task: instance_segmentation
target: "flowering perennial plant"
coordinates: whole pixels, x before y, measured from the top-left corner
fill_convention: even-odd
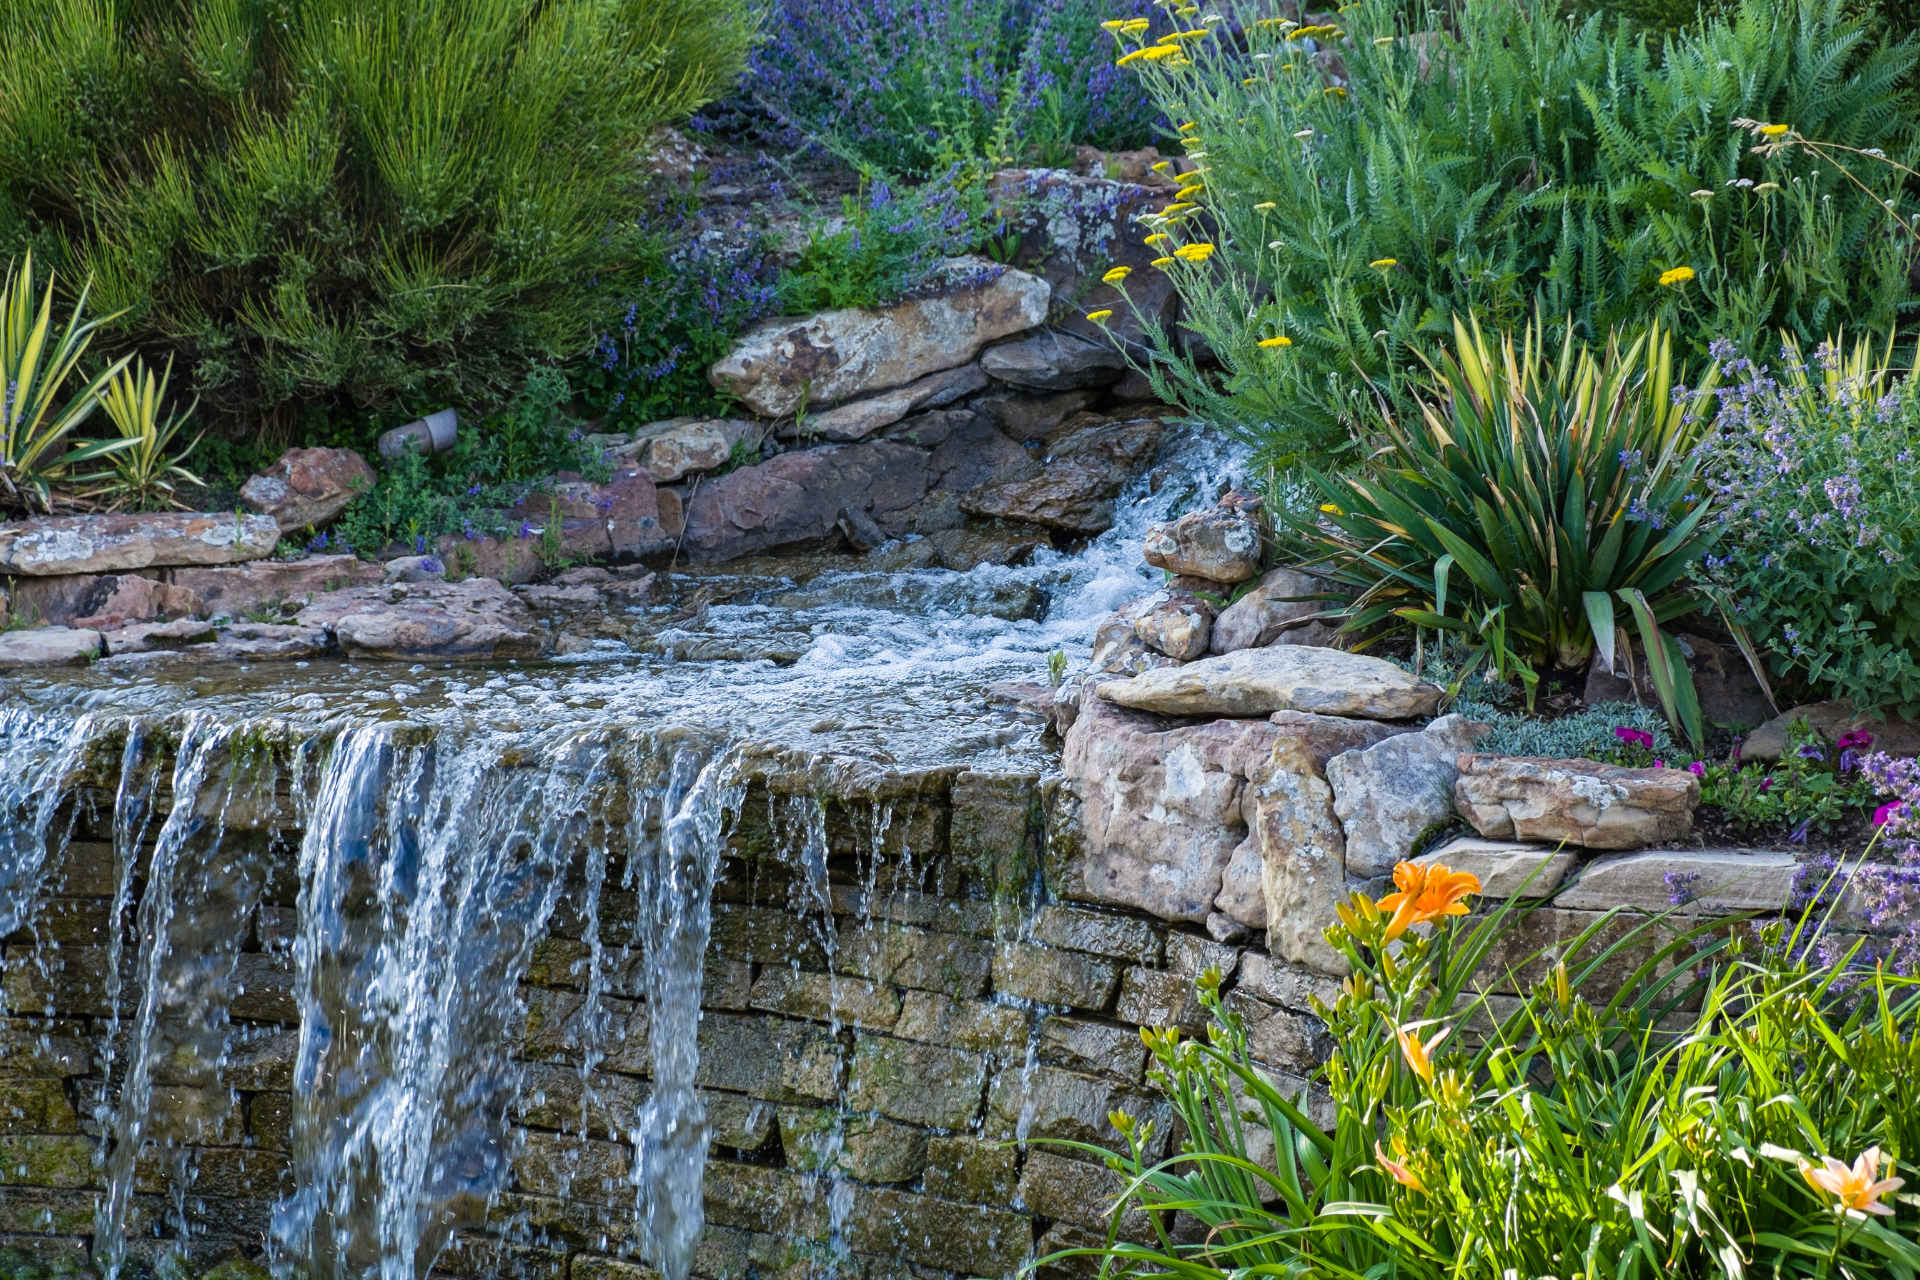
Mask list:
[[[1726,588],[1775,673],[1819,697],[1847,697],[1864,706],[1920,712],[1920,385],[1890,376],[1891,348],[1876,354],[1862,342],[1849,351],[1822,343],[1809,364],[1791,341],[1781,350],[1778,370],[1754,362],[1727,341],[1713,344],[1723,375],[1711,432],[1698,449],[1703,486],[1718,506],[1719,546],[1703,562],[1702,577]]]
[[[1106,1243],[1037,1259],[1035,1269],[1094,1255],[1107,1275],[1211,1280],[1247,1276],[1429,1279],[1514,1276],[1605,1280],[1920,1275],[1920,1218],[1898,1167],[1920,1135],[1920,986],[1882,972],[1841,987],[1844,969],[1814,965],[1800,944],[1810,922],[1774,922],[1751,937],[1610,913],[1542,955],[1516,949],[1523,918],[1513,903],[1464,919],[1451,909],[1481,887],[1446,868],[1400,867],[1397,903],[1356,895],[1325,936],[1352,968],[1332,1005],[1312,1000],[1332,1045],[1313,1086],[1281,1088],[1260,1062],[1218,969],[1197,983],[1214,1022],[1204,1040],[1149,1028],[1150,1081],[1179,1119],[1180,1147],[1170,1153],[1152,1121],[1114,1112],[1124,1153],[1077,1143],[1122,1179]],[[1479,994],[1483,983],[1520,992],[1503,1014]],[[1200,1225],[1176,1237],[1168,1228],[1177,1211]]]

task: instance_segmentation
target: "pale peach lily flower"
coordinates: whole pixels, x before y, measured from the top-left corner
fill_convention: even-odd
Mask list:
[[[1801,1157],[1799,1165],[1803,1178],[1817,1191],[1832,1197],[1840,1207],[1864,1213],[1893,1217],[1895,1209],[1881,1201],[1906,1184],[1904,1178],[1892,1177],[1881,1180],[1878,1175],[1882,1151],[1876,1146],[1861,1153],[1851,1167],[1832,1156],[1824,1156],[1819,1166]]]
[[[1397,1029],[1395,1034],[1403,1055],[1411,1069],[1423,1080],[1432,1081],[1434,1073],[1433,1053],[1450,1033],[1451,1028],[1444,1028],[1423,1045],[1416,1033]]]
[[[1376,1159],[1378,1164],[1398,1183],[1414,1191],[1425,1192],[1426,1188],[1417,1174],[1411,1170],[1407,1164],[1390,1158],[1377,1139],[1376,1144]]]

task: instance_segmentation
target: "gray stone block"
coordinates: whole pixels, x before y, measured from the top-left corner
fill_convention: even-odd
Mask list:
[[[856,1045],[848,1075],[847,1104],[857,1110],[874,1111],[894,1119],[948,1129],[962,1128],[978,1114],[987,1070],[986,1060],[980,1055],[908,1041],[862,1035]]]
[[[959,997],[978,996],[985,991],[992,969],[992,947],[987,941],[967,935],[935,932],[906,925],[843,920],[839,930],[834,960],[835,969],[880,981]]]
[[[1038,1056],[1041,1062],[1088,1074],[1107,1075],[1134,1085],[1141,1083],[1147,1051],[1136,1028],[1063,1017],[1050,1017],[1041,1024]]]
[[[1056,947],[1088,952],[1143,964],[1158,964],[1161,952],[1160,930],[1153,923],[1133,917],[1060,905],[1050,905],[1041,909],[1032,924],[1031,936],[1034,941]]]
[[[940,1198],[1001,1206],[1011,1205],[1016,1194],[1019,1172],[1016,1151],[1009,1146],[966,1135],[933,1135],[928,1141],[924,1186],[927,1193]]]
[[[703,1016],[699,1033],[700,1062],[697,1081],[702,1087],[722,1089],[776,1101],[830,1100],[838,1093],[842,1055],[840,1043],[823,1028],[769,1018],[716,1013]]]
[[[847,1225],[847,1240],[853,1248],[972,1276],[1012,1276],[1031,1253],[1032,1222],[1024,1215],[985,1206],[952,1202],[895,1190],[856,1190],[854,1208]]]
[[[781,1108],[779,1118],[781,1141],[788,1167],[803,1172],[837,1172],[866,1183],[901,1183],[918,1178],[926,1166],[927,1140],[926,1131],[868,1115],[843,1115],[831,1109]]]
[[[907,991],[904,998],[902,1014],[894,1029],[901,1038],[1003,1057],[1024,1055],[1029,1037],[1029,1014],[1017,1007],[974,1000],[955,1000],[929,992]]]
[[[992,972],[995,990],[1000,994],[1047,1005],[1064,1006],[1098,1011],[1108,1006],[1119,983],[1119,966],[1080,952],[1060,950],[1018,942],[1008,942],[996,946]]]
[[[1211,1018],[1200,1001],[1194,979],[1179,973],[1135,967],[1127,970],[1115,1011],[1117,1018],[1139,1026],[1163,1027],[1176,1026],[1192,1035],[1202,1034]]]
[[[882,1031],[891,1030],[900,1016],[901,1000],[895,988],[856,977],[801,971],[777,966],[764,969],[752,989],[751,1004],[754,1008],[796,1017]]]

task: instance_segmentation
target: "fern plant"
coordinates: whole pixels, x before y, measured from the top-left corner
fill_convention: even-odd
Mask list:
[[[76,274],[90,274],[122,340],[177,352],[215,417],[286,424],[304,404],[409,408],[425,397],[483,402],[514,381],[532,355],[568,356],[587,348],[623,253],[623,227],[644,178],[635,160],[649,129],[698,105],[740,70],[759,13],[749,0],[419,0],[383,5],[350,0],[129,0],[113,5],[19,0],[0,11],[0,237],[63,250]]]
[[[1460,11],[1363,0],[1342,8],[1338,22],[1302,28],[1274,5],[1251,14],[1244,46],[1204,24],[1188,33],[1179,56],[1120,32],[1118,48],[1176,122],[1197,170],[1182,203],[1154,228],[1185,301],[1182,322],[1219,359],[1223,373],[1203,367],[1175,333],[1159,333],[1161,386],[1196,410],[1241,427],[1278,463],[1346,448],[1377,395],[1404,403],[1410,375],[1451,331],[1451,316],[1473,310],[1498,330],[1519,326],[1537,309],[1552,319],[1545,339],[1558,344],[1562,320],[1584,342],[1657,321],[1696,356],[1717,336],[1746,345],[1784,329],[1810,342],[1842,326],[1889,331],[1910,299],[1908,238],[1883,201],[1904,212],[1913,200],[1893,168],[1869,165],[1864,192],[1831,163],[1804,150],[1758,155],[1737,119],[1789,122],[1799,134],[1912,161],[1917,135],[1908,78],[1920,54],[1904,35],[1874,46],[1838,0],[1750,0],[1658,41],[1613,18],[1569,15],[1559,0],[1479,0]],[[1173,250],[1205,243],[1211,255],[1184,261]]]

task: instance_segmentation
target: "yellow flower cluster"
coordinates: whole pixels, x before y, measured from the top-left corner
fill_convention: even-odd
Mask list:
[[[1397,265],[1397,259],[1391,258],[1382,258],[1370,262],[1369,267],[1377,269],[1386,269],[1391,268]]]
[[[1258,345],[1263,348],[1280,348],[1293,345],[1290,337],[1279,335],[1258,341]]]
[[[1658,284],[1663,287],[1669,287],[1695,279],[1696,272],[1689,266],[1680,266],[1662,273],[1658,280]]]
[[[1150,265],[1163,270],[1176,260],[1172,257],[1160,257],[1152,261]]]
[[[1124,280],[1130,273],[1131,269],[1125,266],[1118,266],[1106,272],[1102,277],[1102,282],[1108,284],[1117,284]]]
[[[1183,246],[1176,250],[1174,256],[1189,262],[1198,263],[1204,261],[1214,253],[1215,246],[1209,243],[1196,243]]]
[[[1342,34],[1339,27],[1329,24],[1303,26],[1287,32],[1286,38],[1290,40],[1307,38],[1336,39]]]
[[[1758,132],[1766,137],[1779,137],[1788,132],[1790,126],[1780,123],[1761,125]]]
[[[1086,319],[1092,322],[1099,323],[1104,321],[1111,317],[1114,313],[1109,309],[1102,309],[1087,314]]]

